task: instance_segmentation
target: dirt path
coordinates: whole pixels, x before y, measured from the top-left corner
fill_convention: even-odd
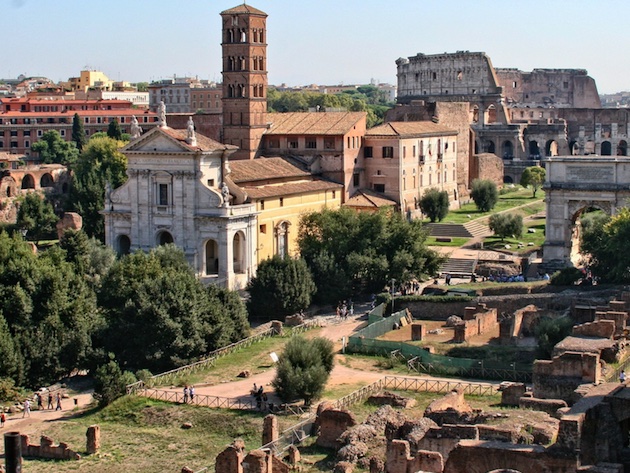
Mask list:
[[[7,419],[4,428],[0,429],[3,433],[11,431],[18,431],[23,434],[33,435],[35,433],[41,431],[41,424],[65,419],[85,410],[90,405],[93,400],[91,392],[72,396],[68,399],[62,399],[62,410],[32,410],[29,417],[24,417],[22,412],[7,415]],[[3,444],[0,449],[3,453]],[[74,399],[78,401],[74,405]]]

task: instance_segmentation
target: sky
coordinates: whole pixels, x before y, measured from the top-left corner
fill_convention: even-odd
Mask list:
[[[596,81],[600,94],[630,90],[630,38],[626,23],[630,15],[630,1],[624,0],[378,0],[247,0],[248,4],[267,13],[268,77],[270,84],[304,85],[365,84],[374,81],[396,84],[396,59],[421,53],[434,54],[461,50],[482,51],[489,55],[495,67],[511,67],[530,72],[533,68],[584,68]],[[0,78],[16,78],[19,74],[48,77],[55,82],[77,76],[85,68],[103,71],[110,79],[132,82],[147,82],[176,76],[197,76],[201,79],[221,81],[221,12],[240,4],[239,0],[0,0],[5,45],[0,56]]]

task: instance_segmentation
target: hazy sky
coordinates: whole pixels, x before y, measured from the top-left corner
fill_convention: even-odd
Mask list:
[[[584,68],[596,81],[601,94],[630,89],[630,35],[626,24],[630,14],[630,2],[625,0],[336,0],[253,0],[246,2],[267,13],[269,83],[294,85],[368,83],[371,79],[396,84],[396,58],[464,50],[487,52],[495,67],[513,67],[528,71],[534,68]],[[103,71],[112,79],[134,82],[188,75],[221,81],[220,12],[239,4],[239,0],[0,0],[5,45],[0,56],[0,78],[13,78],[20,74],[45,76],[55,81],[66,80],[86,67]]]

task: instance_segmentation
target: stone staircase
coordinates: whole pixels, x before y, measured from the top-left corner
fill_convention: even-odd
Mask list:
[[[461,224],[429,223],[430,236],[435,237],[451,237],[472,238],[473,236],[465,226]]]
[[[470,277],[474,272],[477,264],[477,260],[473,258],[449,258],[440,268],[440,274],[442,275],[449,274],[455,277]]]
[[[492,234],[488,226],[482,223],[478,220],[474,220],[466,223],[464,226],[467,230],[474,238],[483,236],[487,236]]]

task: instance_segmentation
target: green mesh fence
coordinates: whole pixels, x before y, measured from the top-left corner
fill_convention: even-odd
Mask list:
[[[394,352],[408,360],[413,360],[415,368],[424,371],[447,374],[476,376],[493,379],[509,379],[519,381],[526,381],[531,378],[532,368],[530,364],[511,363],[494,360],[463,358],[432,354],[419,346],[399,341],[378,340],[377,338],[394,329],[395,324],[400,324],[400,319],[406,315],[406,311],[401,311],[369,325],[349,338],[346,351],[352,353],[359,353],[372,355],[391,356]]]

